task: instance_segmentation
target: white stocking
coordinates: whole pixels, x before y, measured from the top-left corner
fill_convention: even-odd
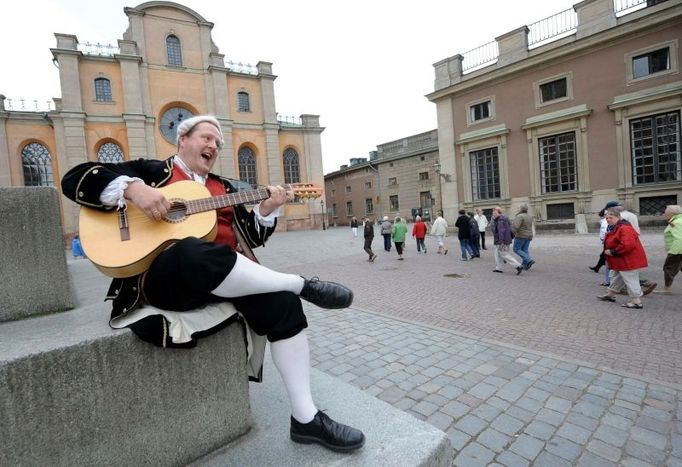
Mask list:
[[[272,359],[281,376],[286,388],[290,401],[292,416],[301,423],[308,423],[312,421],[317,411],[311,395],[310,382],[310,372],[309,349],[306,333],[302,332],[290,338],[270,343]]]
[[[272,270],[253,261],[238,253],[237,254],[237,259],[233,268],[223,281],[211,292],[215,295],[228,298],[274,292],[287,291],[297,294],[302,290],[304,283],[304,279],[298,275],[281,273]]]

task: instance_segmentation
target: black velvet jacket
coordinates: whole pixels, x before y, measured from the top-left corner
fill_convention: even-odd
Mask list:
[[[173,157],[163,160],[141,159],[119,163],[106,163],[86,162],[71,169],[62,179],[62,192],[71,200],[85,207],[112,211],[115,207],[104,206],[99,199],[101,193],[111,181],[122,175],[140,178],[151,187],[160,187],[167,183],[171,176],[174,168]],[[142,286],[143,274],[121,279],[113,279],[105,300],[113,300],[111,319],[116,318],[132,311],[142,305]],[[239,241],[239,249],[247,255],[255,259],[251,252],[252,248],[263,245],[276,228],[258,227],[254,213],[239,205],[234,205],[234,221],[233,227]],[[196,345],[196,339],[186,344],[173,344],[168,334],[168,323],[162,315],[154,315],[136,322],[129,327],[142,339],[163,347],[192,347]],[[208,176],[218,178],[229,192],[238,191],[227,179],[211,174]],[[219,329],[211,329],[213,333]],[[230,323],[224,323],[220,328]]]

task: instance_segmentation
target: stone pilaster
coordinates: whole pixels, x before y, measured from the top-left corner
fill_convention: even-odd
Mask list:
[[[303,182],[311,182],[324,187],[323,164],[321,142],[321,133],[325,130],[320,125],[318,115],[305,114],[300,116],[303,122],[304,134],[304,153],[306,170],[305,179],[300,180]]]
[[[120,53],[115,57],[119,62],[121,72],[124,103],[124,112],[127,114],[143,114],[142,99],[142,89],[140,77],[140,65],[142,58],[137,51],[136,43],[134,41],[118,40]]]
[[[57,40],[57,48],[51,50],[53,57],[58,61],[61,89],[61,96],[63,109],[67,111],[82,112],[83,108],[82,101],[82,92],[80,84],[79,60],[83,53],[77,50],[78,40],[76,36],[72,35],[56,33],[55,36]]]
[[[500,67],[522,60],[528,57],[528,34],[529,30],[527,26],[523,26],[500,36],[495,39],[498,45],[499,52],[497,66]]]
[[[275,123],[267,123],[263,125],[265,140],[265,158],[267,165],[266,169],[267,173],[267,183],[271,185],[279,185],[284,183],[284,179],[279,144],[279,124]]]
[[[455,131],[452,110],[452,103],[450,97],[437,101],[438,139],[439,161],[441,168],[441,174],[439,184],[442,201],[441,205],[444,212],[444,217],[449,221],[454,221],[457,216],[456,214],[459,208],[458,179],[455,148]]]
[[[257,67],[260,79],[263,107],[264,123],[277,123],[277,118],[275,102],[274,87],[274,81],[277,76],[272,74],[272,63],[262,61],[257,63]]]
[[[235,160],[236,156],[233,144],[233,126],[232,121],[228,120],[219,119],[224,139],[224,146],[220,153],[220,156],[215,167],[217,169],[216,173],[225,177],[235,179],[239,177],[235,174]]]
[[[459,54],[453,56],[440,61],[434,64],[435,73],[434,92],[442,89],[461,81],[462,75],[463,74],[462,69],[463,56]]]
[[[142,157],[147,158],[155,158],[155,152],[149,152],[148,140],[153,140],[153,136],[149,138],[147,137],[146,124],[146,116],[139,114],[129,114],[125,113],[123,117],[126,127],[128,141],[129,153],[131,159],[134,159]]]
[[[6,128],[6,121],[9,115],[5,110],[5,96],[0,93],[0,187],[7,187],[12,186],[11,181],[9,151]]]
[[[585,0],[573,6],[577,14],[578,18],[578,22],[576,34],[576,39],[580,39],[586,36],[590,36],[599,32],[616,26],[616,17],[613,0]]]
[[[224,64],[224,54],[212,53],[210,59],[210,65],[208,68],[208,82],[206,87],[207,97],[207,101],[209,104],[209,111],[219,119],[230,119],[229,94],[227,84],[227,75],[228,71]]]

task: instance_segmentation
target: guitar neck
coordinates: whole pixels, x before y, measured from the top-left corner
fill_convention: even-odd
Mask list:
[[[207,211],[220,209],[225,207],[252,202],[257,202],[266,199],[270,197],[270,191],[266,188],[261,188],[256,190],[244,191],[232,193],[228,193],[218,196],[186,201],[187,214],[194,214]]]

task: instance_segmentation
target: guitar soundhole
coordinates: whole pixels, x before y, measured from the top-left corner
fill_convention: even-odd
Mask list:
[[[170,223],[179,223],[183,221],[187,216],[187,208],[183,200],[175,199],[170,199],[171,207],[166,215],[163,220]]]

